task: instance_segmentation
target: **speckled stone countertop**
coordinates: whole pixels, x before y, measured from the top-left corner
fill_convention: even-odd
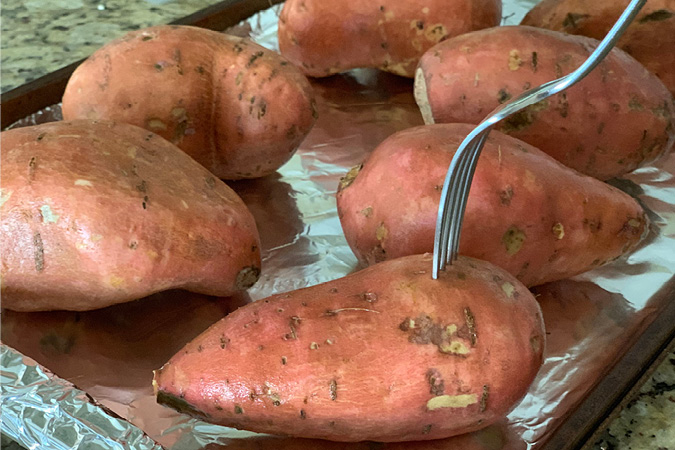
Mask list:
[[[218,0],[2,0],[1,70],[0,77],[1,91],[5,92],[88,56],[103,44],[132,30],[148,26],[167,23],[186,16],[218,2]]]
[[[86,57],[106,42],[122,35],[130,30],[152,25],[170,22],[216,3],[220,0],[2,0],[1,68],[0,81],[1,91],[5,92]],[[634,395],[618,416],[598,438],[585,446],[584,450],[652,450],[675,450],[675,348],[671,348],[666,357],[648,380]]]
[[[619,414],[602,433],[599,437],[586,445],[582,450],[675,450],[675,344],[672,344],[665,357],[645,383],[632,393],[631,398]]]

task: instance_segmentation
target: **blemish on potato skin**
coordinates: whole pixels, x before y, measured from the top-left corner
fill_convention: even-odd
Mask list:
[[[529,106],[521,111],[503,120],[503,124],[500,128],[500,131],[507,133],[514,131],[521,131],[528,127],[536,120],[538,112],[547,109],[549,105],[548,100],[544,100]]]
[[[373,211],[373,208],[371,207],[367,207],[360,211],[360,212],[363,216],[367,218],[371,216]]]
[[[661,9],[650,13],[646,15],[639,20],[639,23],[644,23],[656,21],[663,21],[669,19],[675,15],[672,11],[665,9]]]
[[[505,248],[507,252],[507,254],[511,256],[517,254],[521,249],[526,239],[525,233],[520,229],[514,225],[510,226],[502,237],[501,241]]]
[[[512,96],[509,92],[508,92],[506,88],[503,88],[498,91],[498,96],[497,94],[498,101],[500,104],[504,103],[513,97]]]
[[[376,230],[376,239],[381,242],[382,241],[386,239],[388,235],[388,230],[385,226],[383,222],[382,221]]]
[[[235,287],[239,290],[245,290],[249,288],[255,284],[259,278],[260,274],[260,269],[255,266],[247,266],[242,269],[237,275],[235,282]]]
[[[44,269],[44,248],[43,243],[40,232],[35,232],[33,236],[34,258],[35,268],[37,272],[42,272]]]
[[[336,379],[332,379],[329,388],[330,398],[333,402],[337,400],[337,387],[338,387]]]
[[[230,339],[225,337],[226,336],[221,336],[219,340],[220,344],[219,344],[221,349],[225,349],[229,343],[230,341]]]
[[[441,353],[459,356],[464,356],[469,353],[468,347],[456,336],[457,328],[456,324],[442,325],[440,322],[434,323],[433,319],[427,315],[423,314],[415,318],[406,317],[399,325],[399,329],[408,334],[408,342],[419,345],[426,345],[430,344],[436,346]]]
[[[565,236],[565,232],[564,227],[562,223],[559,222],[554,224],[552,228],[552,232],[555,237],[557,240],[561,240]]]
[[[518,50],[514,49],[513,49],[509,52],[508,65],[509,69],[512,71],[516,71],[522,66],[523,62],[521,58],[520,59],[520,54]]]
[[[147,120],[146,124],[147,128],[151,129],[152,130],[166,130],[167,126],[161,119],[157,118],[151,118]]]
[[[565,17],[563,21],[562,20],[562,25],[565,30],[576,30],[581,22],[590,17],[590,14],[582,14],[571,12],[569,12]]]
[[[465,318],[465,322],[468,328],[470,341],[472,346],[475,346],[477,342],[477,332],[476,328],[475,317],[469,307],[465,307],[463,311]]]
[[[503,190],[499,193],[500,201],[502,205],[506,206],[510,205],[514,192],[513,193],[513,188],[509,185]]]
[[[430,368],[426,374],[427,383],[429,384],[430,388],[430,394],[437,396],[444,394],[444,381],[438,369],[434,368]]]
[[[263,51],[259,51],[257,52],[256,52],[250,57],[248,62],[247,63],[246,67],[251,67],[251,65],[253,65],[256,60],[264,55],[264,53]]]
[[[507,282],[502,283],[501,288],[508,298],[510,298],[514,297],[515,288],[513,284],[507,281]]]
[[[479,405],[479,410],[480,412],[484,412],[486,410],[489,393],[489,386],[487,385],[483,385],[483,388],[481,397]]]
[[[237,414],[243,414],[244,412],[243,408],[239,405],[234,405],[234,413]]]
[[[458,395],[442,395],[431,398],[427,403],[426,407],[428,411],[444,408],[465,408],[478,402],[477,395],[475,394],[460,394]]]
[[[289,319],[289,323],[290,333],[284,335],[284,340],[296,340],[297,338],[297,334],[296,325],[297,325],[301,323],[301,319],[297,316],[293,316]]]
[[[370,309],[366,308],[351,307],[347,307],[345,308],[341,308],[330,310],[326,310],[324,314],[322,315],[327,316],[334,316],[338,314],[339,313],[347,311],[363,311],[367,312],[380,313],[380,311]]]
[[[30,160],[28,166],[29,166],[28,171],[28,175],[29,183],[33,181],[35,176],[35,172],[37,167],[37,157],[33,156]],[[44,132],[43,134],[40,136],[44,136]],[[38,140],[40,140],[40,137],[38,137]]]
[[[365,292],[358,295],[363,300],[367,302],[372,303],[377,302],[378,298],[377,294],[373,292]]]
[[[300,418],[304,420],[305,418],[306,420],[306,413],[302,408],[300,411]]]
[[[351,168],[344,177],[341,178],[339,184],[338,188],[338,192],[342,191],[348,187],[354,182],[363,167],[363,163],[359,165]]]
[[[538,60],[538,56],[537,52],[532,52],[531,57],[531,63],[532,71],[535,72],[537,71]]]
[[[61,216],[55,213],[47,203],[39,208],[41,213],[43,223],[47,224],[48,223],[52,223],[56,224]]]

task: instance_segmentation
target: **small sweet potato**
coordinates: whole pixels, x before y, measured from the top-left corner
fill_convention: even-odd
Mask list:
[[[460,242],[460,253],[492,262],[511,273],[528,286],[569,277],[598,266],[632,249],[639,241],[647,225],[647,218],[639,204],[627,194],[609,185],[568,168],[532,146],[494,130],[490,135],[480,156],[470,191]],[[473,127],[467,124],[437,124],[411,128],[394,134],[380,144],[362,165],[353,169],[341,181],[337,196],[338,212],[347,241],[361,262],[365,264],[433,250],[434,234],[441,193],[446,173],[456,149]]]
[[[539,305],[529,291],[511,275],[484,261],[461,257],[435,280],[431,278],[431,255],[415,255],[378,264],[340,279],[250,303],[221,320],[180,350],[167,364],[155,372],[154,384],[159,402],[211,422],[259,432],[342,441],[372,440],[381,442],[436,439],[478,430],[503,417],[527,391],[542,362],[545,335]]]
[[[281,53],[300,68],[307,76],[324,77],[354,68],[371,67],[412,78],[420,56],[433,45],[450,37],[471,31],[499,25],[501,17],[502,0],[429,0],[422,2],[403,0],[384,0],[377,2],[369,0],[342,0],[330,2],[323,0],[287,0],[280,15],[278,38]]]
[[[99,49],[77,68],[69,80],[63,98],[63,114],[65,119],[106,119],[133,124],[155,132],[175,144],[221,179],[255,178],[273,173],[290,158],[312,127],[317,115],[311,86],[301,72],[279,55],[248,40],[200,28],[185,26],[158,26],[131,32]]]
[[[88,310],[136,299],[170,288],[179,288],[211,295],[227,296],[250,287],[257,280],[260,270],[259,237],[253,217],[236,193],[179,149],[159,136],[135,126],[104,121],[80,120],[45,124],[2,132],[2,184],[0,233],[3,307],[23,311],[52,310]]]
[[[673,109],[673,97],[660,80],[622,50],[615,48],[586,78],[564,92],[535,104],[501,122],[495,128],[531,144],[578,171],[604,180],[627,173],[654,160],[672,149],[675,133],[675,115]],[[599,42],[591,38],[526,26],[505,26],[469,33],[443,42],[433,47],[422,57],[416,74],[415,93],[426,123],[478,123],[496,107],[527,90],[571,72],[582,64]]]
[[[632,56],[658,77],[667,86],[671,93],[675,96],[675,12],[675,0],[649,0],[616,45]],[[542,0],[522,20],[521,25],[534,26],[572,34],[588,36],[599,40],[604,38],[629,3],[629,0]]]

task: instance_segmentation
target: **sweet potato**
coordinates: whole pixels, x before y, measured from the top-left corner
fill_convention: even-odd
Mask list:
[[[674,96],[675,94],[675,20],[675,0],[649,0],[619,41],[617,46],[627,52],[654,74],[659,77]],[[520,24],[591,37],[599,40],[604,38],[628,4],[628,0],[619,1],[615,0],[542,0],[524,18]]]
[[[422,2],[403,0],[384,0],[377,2],[366,0],[343,0],[331,2],[323,0],[287,0],[280,15],[278,37],[281,53],[300,68],[307,76],[324,77],[354,68],[373,67],[407,77],[413,77],[416,65],[421,55],[433,45],[450,37],[470,31],[500,25],[502,0],[429,0]]]
[[[604,180],[630,172],[671,150],[675,134],[673,98],[662,82],[626,53],[615,48],[598,67],[579,83],[564,92],[531,106],[497,124],[497,129],[531,144],[578,171]],[[522,92],[568,73],[580,66],[598,43],[594,39],[526,26],[511,26],[473,32],[441,43],[429,50],[420,60],[415,82],[416,98],[427,123],[443,122],[478,123],[497,106]]]
[[[311,87],[300,71],[277,54],[245,39],[195,27],[181,26],[158,26],[131,32],[101,48],[76,69],[69,81],[63,97],[63,114],[66,119],[106,119],[133,124],[155,132],[175,144],[220,178],[231,179],[260,177],[274,172],[290,158],[313,125],[317,114]]]
[[[337,280],[251,303],[230,314],[188,344],[155,374],[154,383],[159,402],[214,423],[260,432],[343,441],[399,441],[436,439],[477,430],[503,417],[526,392],[541,365],[545,336],[539,306],[528,290],[511,275],[484,261],[462,257],[436,280],[431,279],[431,255],[415,255],[375,265]]]
[[[70,310],[88,310],[136,299],[170,288],[180,288],[211,295],[227,296],[250,287],[257,280],[260,270],[259,237],[253,217],[237,194],[179,149],[159,136],[135,126],[104,121],[79,120],[51,123],[2,132],[2,184],[0,234],[3,307],[23,311],[59,309]]]
[[[647,226],[647,218],[637,202],[622,191],[566,167],[532,146],[494,130],[489,137],[480,157],[470,191],[459,249],[460,253],[492,262],[511,273],[528,286],[569,277],[598,266],[621,255],[635,246]],[[376,148],[362,166],[353,169],[342,179],[337,196],[338,212],[347,241],[361,262],[365,264],[433,250],[434,233],[441,192],[446,173],[456,149],[473,127],[467,124],[436,124],[407,129],[390,136]]]

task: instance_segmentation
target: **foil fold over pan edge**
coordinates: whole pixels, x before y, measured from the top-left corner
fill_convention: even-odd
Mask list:
[[[2,411],[2,432],[20,444],[30,448],[70,449],[79,448],[94,450],[114,449],[118,450],[163,450],[162,446],[158,445],[141,430],[127,421],[113,416],[103,407],[97,404],[90,396],[67,381],[59,378],[33,360],[4,344],[0,344],[0,350],[2,395],[0,403]]]

